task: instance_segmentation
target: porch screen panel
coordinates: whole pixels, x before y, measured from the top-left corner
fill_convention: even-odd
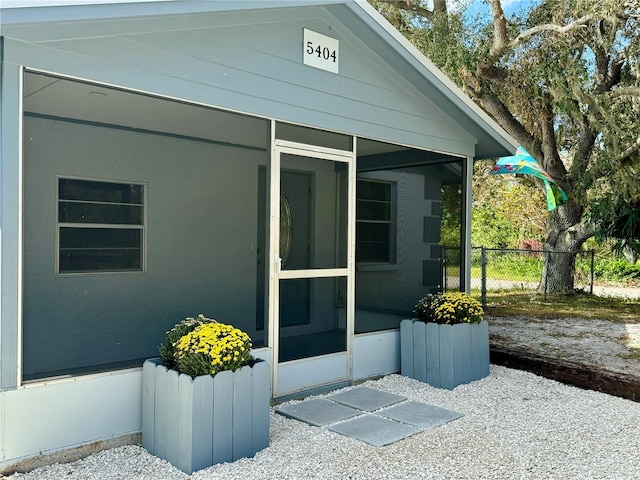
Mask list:
[[[25,74],[24,155],[22,381],[28,381],[101,372],[142,365],[146,358],[156,357],[167,330],[185,318],[202,314],[246,331],[256,346],[264,345],[264,329],[259,328],[256,318],[264,319],[265,249],[267,208],[264,188],[256,196],[269,159],[269,121],[217,110],[29,72]],[[70,107],[80,104],[87,108],[79,110]]]
[[[448,279],[443,278],[445,266],[442,255],[444,248],[459,251],[461,243],[462,181],[462,161],[431,153],[397,148],[397,152],[357,157],[356,283],[356,307],[355,332],[360,333],[399,328],[400,320],[411,317],[414,306],[422,296],[455,286],[459,287],[461,270],[459,262],[447,266]],[[394,147],[386,145],[380,149],[389,150]]]

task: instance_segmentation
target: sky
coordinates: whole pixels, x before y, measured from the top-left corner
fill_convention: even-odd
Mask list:
[[[525,8],[541,3],[542,0],[502,0],[502,7],[507,17]],[[473,0],[469,8],[468,13],[470,16],[474,16],[478,13],[490,13],[490,7],[486,1],[480,0]]]

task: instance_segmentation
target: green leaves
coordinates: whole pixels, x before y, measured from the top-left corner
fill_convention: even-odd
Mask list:
[[[188,317],[177,324],[168,331],[164,342],[159,347],[159,352],[163,361],[163,364],[169,368],[176,369],[175,358],[175,345],[182,337],[195,329],[199,326],[208,323],[216,323],[216,321],[199,314],[196,318]]]

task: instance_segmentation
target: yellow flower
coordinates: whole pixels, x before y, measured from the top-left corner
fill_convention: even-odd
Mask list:
[[[206,374],[213,375],[218,372],[226,370],[235,370],[247,364],[250,359],[251,344],[249,336],[240,330],[229,325],[211,322],[200,325],[181,337],[174,345],[176,366],[181,373],[187,373],[193,377]]]

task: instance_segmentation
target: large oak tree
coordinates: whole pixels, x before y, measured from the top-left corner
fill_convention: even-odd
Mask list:
[[[501,0],[483,0],[491,9],[472,18],[461,0],[371,0],[372,4],[434,63],[448,75],[511,135],[532,154],[569,196],[566,204],[549,213],[544,244],[545,250],[569,253],[548,255],[543,272],[549,292],[566,292],[574,289],[575,255],[586,240],[595,235],[618,238],[624,243],[640,236],[640,0],[554,0],[521,2],[522,11],[506,16]]]

